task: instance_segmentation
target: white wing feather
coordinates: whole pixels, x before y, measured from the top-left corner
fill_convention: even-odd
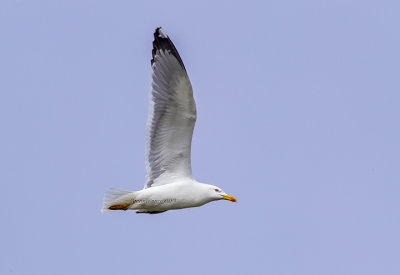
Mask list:
[[[145,188],[166,184],[177,178],[184,177],[192,177],[191,166],[191,146],[192,136],[196,119],[196,107],[193,95],[191,84],[182,61],[172,42],[159,27],[154,34],[152,68],[152,96],[147,126],[147,140],[146,157],[147,181]]]

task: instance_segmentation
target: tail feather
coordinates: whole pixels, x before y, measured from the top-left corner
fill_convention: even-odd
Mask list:
[[[130,205],[132,205],[133,201],[133,197],[132,195],[136,192],[122,190],[114,189],[109,189],[105,194],[103,201],[103,207],[100,212],[104,212],[112,210],[127,210]]]

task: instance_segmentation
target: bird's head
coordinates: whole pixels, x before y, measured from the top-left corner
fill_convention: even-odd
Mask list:
[[[222,189],[216,186],[210,185],[207,186],[207,191],[210,197],[214,200],[219,200],[223,199],[228,200],[233,202],[237,202],[237,199],[234,197],[225,193]]]

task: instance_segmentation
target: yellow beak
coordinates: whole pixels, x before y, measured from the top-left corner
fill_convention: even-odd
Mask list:
[[[223,199],[228,200],[233,202],[237,202],[237,199],[234,197],[230,195],[221,195]]]

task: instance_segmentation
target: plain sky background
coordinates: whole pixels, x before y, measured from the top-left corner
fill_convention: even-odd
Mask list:
[[[0,274],[21,274],[275,274],[333,275],[342,274],[400,274],[400,54],[400,5],[398,1],[184,1],[5,1],[0,3],[0,155],[1,213]],[[222,200],[199,208],[168,212],[158,215],[138,215],[133,212],[100,213],[104,191],[111,187],[134,190],[142,189],[145,179],[145,127],[149,103],[151,50],[154,28],[161,25],[175,44],[182,57],[193,85],[198,112],[192,147],[192,163],[194,176],[197,180],[219,186],[239,199],[237,204]]]

